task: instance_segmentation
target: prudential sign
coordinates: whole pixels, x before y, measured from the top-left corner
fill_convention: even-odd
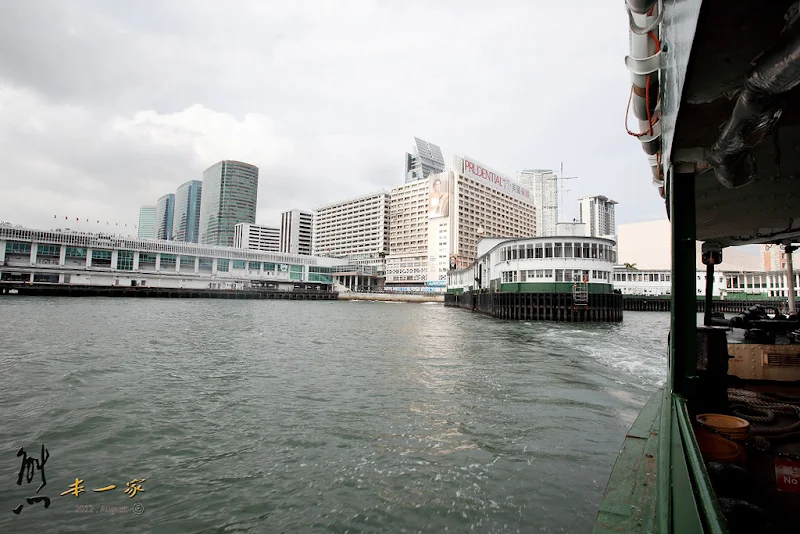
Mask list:
[[[500,189],[508,193],[530,199],[530,192],[514,180],[510,179],[499,173],[482,165],[471,159],[464,157],[462,160],[462,173],[478,181],[487,182],[495,188]]]

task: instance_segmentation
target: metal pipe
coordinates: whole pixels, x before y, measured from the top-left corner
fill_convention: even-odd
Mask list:
[[[711,147],[708,158],[720,183],[730,188],[740,187],[749,183],[755,178],[757,171],[755,160],[751,153],[751,149],[761,142],[775,127],[782,113],[782,105],[777,96],[790,90],[800,83],[800,25],[791,30],[781,42],[765,53],[749,74],[735,104],[732,114],[715,143]]]
[[[704,312],[704,326],[711,326],[712,313],[713,295],[714,271],[715,265],[710,262],[706,267],[705,301]]]
[[[797,247],[790,244],[785,246],[785,252],[787,256],[787,279],[788,301],[789,314],[796,314],[795,282],[793,268],[793,252],[799,247]]]

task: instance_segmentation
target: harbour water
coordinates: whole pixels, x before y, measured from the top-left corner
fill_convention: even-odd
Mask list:
[[[0,431],[0,532],[321,532],[588,532],[625,432],[643,404],[664,380],[669,313],[626,312],[622,324],[571,324],[507,322],[440,305],[345,301],[327,302],[7,297],[0,299],[0,403],[4,419]],[[20,446],[37,458],[43,442],[50,453],[45,466],[47,484],[38,493],[52,499],[49,508],[24,501],[35,494],[41,477],[16,485],[22,459],[15,456]],[[61,496],[77,478],[84,481],[85,493]],[[123,492],[132,479],[146,479],[135,497]],[[11,511],[22,502],[20,515]]]

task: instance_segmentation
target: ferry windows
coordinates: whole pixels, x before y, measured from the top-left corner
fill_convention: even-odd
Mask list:
[[[535,273],[535,277],[538,278],[543,278],[544,274],[544,271],[542,270],[536,270]]]
[[[561,269],[556,269],[555,272],[555,280],[556,282],[560,282],[564,281],[564,271]]]
[[[563,254],[562,243],[559,242],[554,244],[554,256],[555,258],[559,258],[563,257]]]
[[[511,259],[518,259],[518,250],[516,246],[513,246],[511,250]]]
[[[544,274],[545,278],[552,278],[553,274],[553,271],[550,269],[546,269],[545,271],[544,269]]]
[[[573,258],[573,254],[572,243],[567,242],[569,243],[564,243],[564,257],[567,258]]]
[[[527,280],[527,271],[523,270],[519,272],[519,281],[522,282],[526,282]]]
[[[577,258],[581,258],[582,256],[581,251],[582,251],[581,247],[581,243],[574,243],[574,257]]]
[[[591,258],[594,259],[598,259],[598,248],[597,244],[591,244]]]
[[[533,258],[534,257],[533,254],[534,254],[533,249],[534,251],[533,246],[532,244],[528,244],[527,246],[526,244],[526,258],[529,259]]]
[[[536,244],[535,247],[535,259],[539,259],[543,258],[543,246],[540,244]]]
[[[583,257],[586,258],[590,258],[590,244],[588,243],[584,243],[582,244],[583,252]]]
[[[553,256],[553,244],[551,243],[546,243],[544,248],[545,254],[545,258],[552,258]]]
[[[502,283],[513,283],[517,281],[517,272],[515,271],[507,271],[502,273]]]

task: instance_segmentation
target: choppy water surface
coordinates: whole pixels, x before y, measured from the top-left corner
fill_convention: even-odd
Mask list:
[[[365,532],[590,532],[598,503],[624,435],[639,409],[664,378],[668,314],[627,312],[621,325],[505,322],[438,305],[355,302],[314,302],[29,298],[0,298],[0,404],[4,421],[0,428],[0,532]],[[43,441],[51,454],[45,465],[47,484],[39,493],[51,498],[50,508],[24,502],[36,492],[40,479],[17,486],[20,446],[37,458]],[[123,490],[133,478],[145,478],[141,492],[131,499]],[[76,478],[84,480],[85,494],[60,496]],[[25,506],[18,516],[11,511],[20,502]],[[114,491],[92,492],[114,483]]]

